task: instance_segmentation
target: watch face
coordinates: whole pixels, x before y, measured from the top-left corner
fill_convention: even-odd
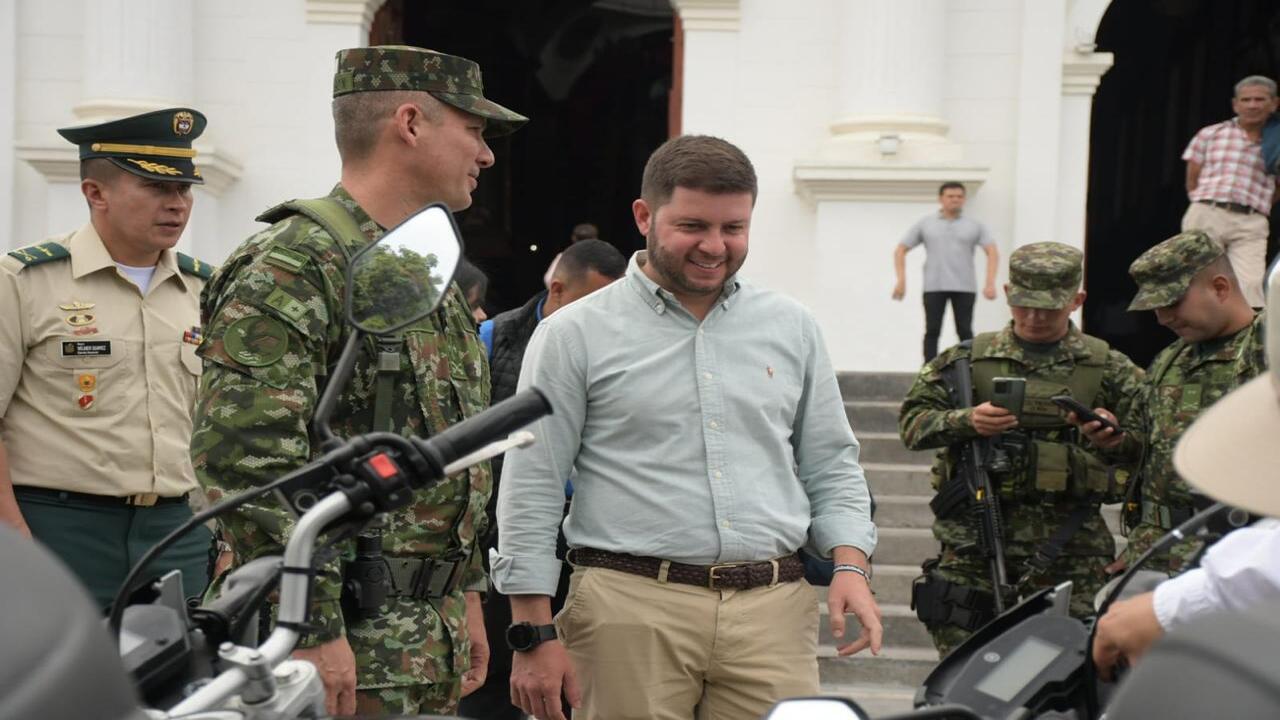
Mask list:
[[[514,650],[524,650],[530,648],[534,642],[534,632],[532,626],[526,623],[510,625],[506,632],[506,637],[509,647]]]

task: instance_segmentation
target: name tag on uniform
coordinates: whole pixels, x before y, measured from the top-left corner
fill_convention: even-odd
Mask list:
[[[61,353],[63,357],[88,357],[111,356],[111,341],[103,341],[68,341],[62,343]]]

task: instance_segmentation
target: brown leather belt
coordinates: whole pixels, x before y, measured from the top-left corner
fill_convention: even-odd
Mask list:
[[[1197,200],[1196,202],[1209,205],[1240,214],[1251,214],[1253,213],[1264,214],[1251,206],[1244,204],[1229,202],[1209,200]]]
[[[629,555],[588,548],[575,548],[568,551],[567,559],[574,565],[604,568],[665,581],[717,589],[749,589],[796,581],[804,577],[804,566],[800,558],[795,554],[764,562],[693,565],[663,560],[659,558]]]
[[[73,501],[111,507],[131,506],[140,507],[147,507],[188,502],[188,494],[178,496],[162,496],[152,493],[144,493],[127,496],[107,496],[29,486],[14,486],[15,495],[20,496],[49,498],[60,502]]]

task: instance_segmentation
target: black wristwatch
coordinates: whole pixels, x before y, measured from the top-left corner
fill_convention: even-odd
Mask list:
[[[510,625],[506,631],[506,641],[509,648],[516,652],[529,652],[543,642],[557,638],[556,628],[554,624],[534,625],[528,622],[521,622]]]

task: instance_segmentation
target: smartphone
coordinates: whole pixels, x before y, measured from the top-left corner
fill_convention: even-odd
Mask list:
[[[992,397],[990,401],[993,406],[1006,409],[1015,416],[1020,415],[1024,405],[1026,382],[1026,378],[1016,377],[995,377],[993,381]]]
[[[1051,401],[1064,411],[1073,412],[1081,422],[1089,422],[1096,421],[1118,433],[1122,432],[1121,428],[1115,423],[1099,415],[1092,410],[1070,396],[1066,395],[1051,396]]]

